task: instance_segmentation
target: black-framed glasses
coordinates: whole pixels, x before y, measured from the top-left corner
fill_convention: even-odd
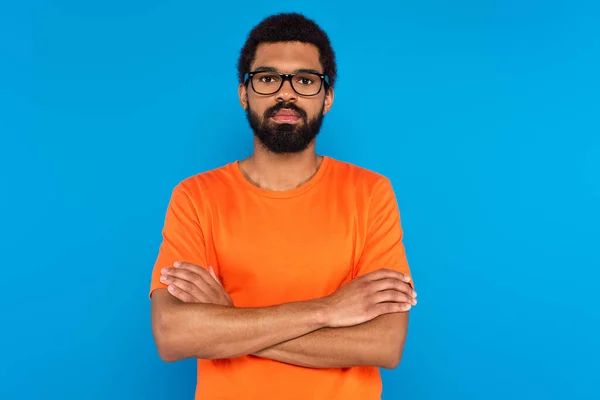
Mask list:
[[[319,94],[324,84],[328,87],[330,78],[326,75],[309,72],[303,72],[292,74],[284,74],[272,71],[254,71],[245,74],[244,80],[244,84],[248,84],[249,80],[254,91],[259,94],[264,95],[271,95],[277,93],[282,87],[284,82],[288,80],[296,93],[302,96],[314,96]]]

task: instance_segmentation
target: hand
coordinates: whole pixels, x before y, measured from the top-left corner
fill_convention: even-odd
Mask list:
[[[402,312],[408,311],[416,302],[416,293],[409,284],[411,278],[399,272],[383,269],[366,274],[343,285],[335,293],[323,298],[327,310],[328,327],[343,327],[357,325],[371,320],[383,314]]]
[[[168,290],[173,296],[186,303],[194,302],[233,306],[232,300],[221,284],[212,267],[207,271],[203,268],[189,263],[179,262],[175,262],[173,268],[162,268],[160,282],[169,285]]]

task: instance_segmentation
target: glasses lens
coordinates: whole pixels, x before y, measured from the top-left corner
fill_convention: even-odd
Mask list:
[[[262,94],[275,94],[280,88],[282,79],[278,74],[271,72],[260,72],[253,75],[252,82],[253,87],[256,92]],[[308,96],[317,94],[319,92],[321,85],[321,79],[319,75],[308,73],[294,75],[291,80],[293,88],[301,95],[304,95]]]
[[[281,84],[281,77],[275,73],[269,72],[260,72],[255,74],[252,78],[252,82],[254,90],[258,93],[263,94],[272,94],[278,91]]]
[[[292,79],[294,89],[301,95],[314,95],[318,93],[320,89],[321,85],[321,79],[319,75],[307,73],[295,75]]]

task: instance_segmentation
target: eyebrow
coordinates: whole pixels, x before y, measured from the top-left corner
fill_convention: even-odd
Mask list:
[[[255,72],[279,72],[276,67],[266,66],[259,66],[254,69]],[[317,70],[313,69],[306,68],[302,68],[294,71],[293,72],[294,74],[303,73],[310,73],[319,75],[323,75],[323,73]]]

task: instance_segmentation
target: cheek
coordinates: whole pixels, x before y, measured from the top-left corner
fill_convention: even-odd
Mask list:
[[[261,98],[256,98],[250,95],[248,99],[248,106],[252,111],[256,113],[262,117],[263,116],[265,111],[270,107],[270,103],[266,100]]]
[[[314,104],[307,105],[302,108],[307,112],[309,120],[310,119],[312,119],[318,116],[322,113],[323,109],[323,102],[321,101],[317,101],[319,102],[314,102]]]

